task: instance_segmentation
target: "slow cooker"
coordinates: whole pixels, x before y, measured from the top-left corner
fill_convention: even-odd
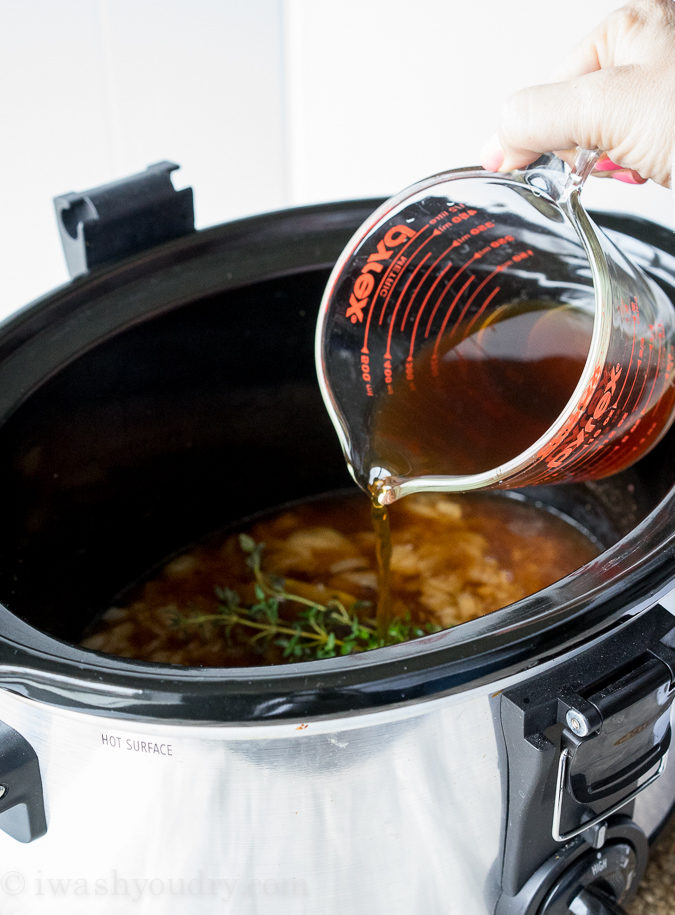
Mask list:
[[[7,319],[0,330],[0,730],[0,907],[3,913],[118,913],[236,913],[536,915],[622,911],[645,869],[649,847],[675,803],[675,764],[666,765],[675,674],[675,618],[658,603],[675,585],[673,430],[638,465],[612,478],[584,485],[543,487],[529,494],[588,529],[604,545],[600,556],[560,582],[498,612],[420,640],[343,658],[258,668],[182,668],[109,657],[76,645],[88,623],[124,588],[169,554],[234,520],[280,504],[352,485],[319,392],[312,358],[316,312],[329,271],[350,235],[377,205],[372,199],[292,209],[193,231],[190,193],[172,191],[169,163],[114,185],[56,199],[73,281]],[[593,218],[675,299],[675,260],[670,232],[642,219],[598,213]]]

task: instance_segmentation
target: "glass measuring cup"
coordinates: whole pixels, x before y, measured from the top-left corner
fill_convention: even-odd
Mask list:
[[[598,154],[582,150],[572,170],[554,156],[544,157],[524,171],[502,176],[475,168],[451,171],[417,183],[382,205],[353,237],[333,269],[321,305],[316,334],[316,361],[321,390],[355,481],[383,505],[416,490],[465,491],[483,488],[507,488],[605,477],[633,463],[660,440],[675,416],[675,309],[661,288],[629,261],[591,220],[579,202],[579,191]]]

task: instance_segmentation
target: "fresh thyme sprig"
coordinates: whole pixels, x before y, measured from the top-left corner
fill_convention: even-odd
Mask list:
[[[238,543],[246,556],[246,561],[253,574],[255,601],[248,607],[241,601],[237,592],[227,587],[217,587],[218,610],[212,614],[178,615],[175,625],[188,626],[211,624],[223,626],[228,637],[236,630],[239,635],[245,634],[249,646],[263,654],[272,644],[281,650],[283,658],[289,660],[313,660],[359,652],[415,638],[440,629],[434,624],[420,626],[410,621],[410,617],[392,619],[384,638],[378,633],[375,620],[362,614],[373,607],[370,602],[354,600],[349,610],[337,595],[324,602],[288,591],[286,579],[263,572],[262,563],[264,544],[256,543],[249,535],[241,534]]]

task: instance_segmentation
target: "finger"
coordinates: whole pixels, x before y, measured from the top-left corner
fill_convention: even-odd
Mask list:
[[[612,69],[593,72],[566,82],[531,87],[517,93],[508,100],[503,108],[499,133],[500,144],[504,154],[502,170],[522,167],[544,152],[552,150],[569,150],[578,147],[607,150],[611,154],[625,135],[630,119],[629,106],[621,101],[632,97],[632,76],[623,68]],[[636,163],[625,162],[612,156],[621,166],[630,167]]]
[[[592,172],[593,177],[606,178],[610,178],[625,183],[636,185],[647,183],[646,181],[636,170],[624,169],[619,168],[615,170],[602,172]]]
[[[556,68],[554,74],[555,81],[563,81],[568,80],[575,76],[580,76],[600,69],[600,64],[598,52],[598,42],[604,39],[603,27],[596,29],[574,48]]]
[[[671,0],[630,0],[630,2],[615,10],[583,39],[569,54],[557,69],[555,76],[556,81],[564,81],[599,69],[640,63],[650,64],[662,41],[667,43],[669,34],[675,26],[675,3]]]
[[[623,168],[606,156],[602,156],[597,161],[591,174],[595,177],[605,178],[607,177],[628,183],[635,184],[641,184],[647,182],[637,171]]]

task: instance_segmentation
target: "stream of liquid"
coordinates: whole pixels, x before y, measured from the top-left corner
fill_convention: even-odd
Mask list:
[[[386,640],[392,616],[392,604],[390,583],[392,544],[388,506],[379,505],[373,492],[371,494],[371,510],[372,522],[375,534],[375,548],[378,588],[377,595],[376,619],[378,634],[382,640]]]

